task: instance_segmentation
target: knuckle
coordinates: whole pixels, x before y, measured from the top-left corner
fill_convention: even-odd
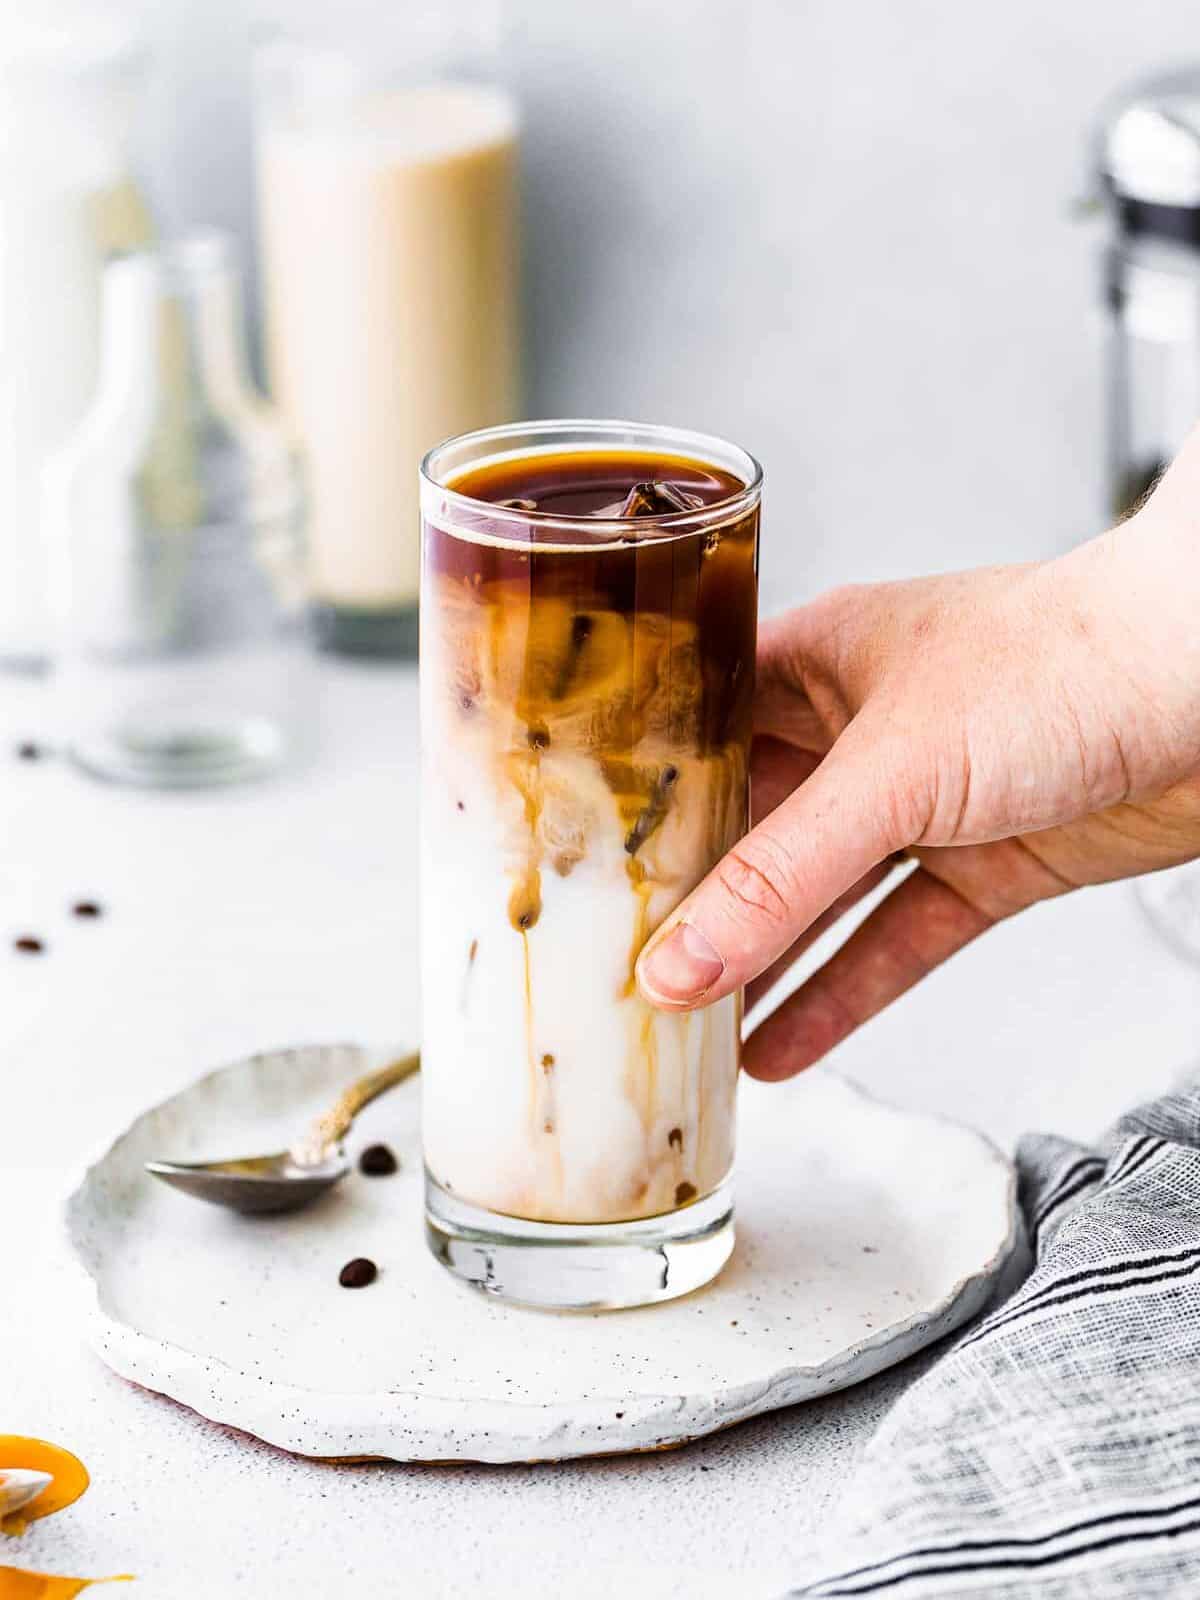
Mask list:
[[[858,583],[844,583],[823,591],[816,603],[832,616],[856,609],[861,604],[869,589],[869,585]]]
[[[875,820],[878,840],[884,855],[906,849],[914,843],[925,842],[936,807],[936,793],[926,779],[897,780],[878,797],[875,808]]]
[[[846,716],[865,699],[874,675],[872,668],[883,632],[878,619],[878,589],[873,585],[847,584],[826,592],[816,602],[810,652],[815,676],[825,681],[845,705]]]
[[[752,847],[744,843],[733,848],[723,859],[717,869],[717,881],[732,911],[738,918],[773,927],[785,926],[790,919],[787,866],[778,853],[760,844]]]
[[[877,610],[877,587],[865,584],[845,584],[823,593],[816,602],[815,611],[821,623],[821,635],[830,649],[840,650],[874,631],[864,624]]]
[[[926,747],[919,732],[909,727],[902,702],[880,706],[871,728],[870,792],[872,797],[872,821],[883,855],[924,840],[939,802],[939,769],[936,749]]]

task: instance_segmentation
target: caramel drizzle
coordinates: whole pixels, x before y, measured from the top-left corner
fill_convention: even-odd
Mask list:
[[[531,1123],[535,1126],[539,1110],[540,1092],[540,1077],[535,1057],[534,1040],[534,1020],[530,949],[527,931],[521,930],[524,980],[524,1003],[526,1056],[528,1069],[529,1113]]]
[[[676,654],[691,647],[696,624],[672,615],[666,627],[635,610],[630,619],[530,601],[519,645],[514,635],[514,607],[482,596],[476,588],[473,601],[487,613],[479,678],[469,686],[499,705],[511,696],[512,722],[497,717],[486,725],[499,769],[520,800],[522,860],[514,872],[507,910],[510,925],[522,938],[530,1145],[553,1162],[560,1201],[564,1186],[553,1065],[548,1070],[536,1048],[530,935],[541,917],[545,795],[542,761],[561,735],[574,752],[584,748],[597,764],[616,806],[627,858],[624,866],[637,906],[626,975],[619,997],[633,1002],[626,1082],[644,1129],[650,1170],[660,1164],[662,1131],[654,1117],[659,1089],[657,1014],[637,993],[635,963],[652,932],[651,901],[657,883],[644,848],[667,820],[680,774],[673,762],[637,760],[646,735],[645,714],[656,673],[667,694],[667,724],[655,730],[660,749],[685,749],[700,732],[676,707],[672,681]],[[715,859],[742,829],[731,813],[746,759],[737,744],[709,750],[708,858]],[[578,854],[558,850],[552,862],[563,877],[575,866]],[[695,1192],[682,1178],[683,1153],[670,1146],[680,1190]],[[589,719],[597,704],[605,706],[609,720],[599,735]],[[706,1077],[709,1019],[705,1014],[699,1076]],[[463,716],[475,712],[474,694],[459,698]],[[695,1148],[687,1156],[696,1160],[702,1145],[697,1107]],[[629,755],[605,755],[604,746]]]

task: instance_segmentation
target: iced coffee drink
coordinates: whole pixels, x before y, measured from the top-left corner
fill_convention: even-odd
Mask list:
[[[431,1239],[439,1256],[463,1276],[509,1298],[559,1306],[639,1303],[684,1292],[718,1271],[732,1245],[729,1188],[739,1050],[740,996],[687,1015],[656,1012],[638,993],[633,968],[648,937],[747,828],[747,768],[754,666],[759,475],[753,459],[719,441],[623,425],[562,425],[492,430],[453,441],[428,457],[422,489],[424,540],[421,649],[423,776],[422,936],[424,1117]]]

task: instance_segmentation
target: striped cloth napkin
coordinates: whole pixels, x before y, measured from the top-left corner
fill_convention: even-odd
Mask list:
[[[1200,1595],[1200,1073],[1173,1092],[1123,1117],[1094,1151],[1048,1136],[1029,1137],[1019,1148],[1020,1199],[1036,1264],[1015,1293],[956,1338],[936,1365],[905,1392],[869,1444],[794,1597],[1037,1597],[1041,1600],[1141,1600]]]

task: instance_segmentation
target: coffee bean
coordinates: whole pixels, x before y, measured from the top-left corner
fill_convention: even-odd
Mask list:
[[[75,917],[83,919],[97,919],[103,915],[103,909],[99,903],[85,900],[77,902],[72,906],[72,913]]]
[[[13,942],[14,947],[17,951],[27,954],[38,954],[43,953],[45,946],[43,941],[37,937],[25,935],[15,938]]]
[[[675,1193],[675,1205],[681,1206],[695,1199],[698,1191],[694,1185],[688,1182],[682,1182],[677,1187]]]
[[[344,1266],[339,1274],[339,1285],[348,1288],[358,1288],[368,1286],[376,1279],[378,1270],[374,1262],[366,1258],[354,1258]]]
[[[360,1172],[368,1176],[382,1176],[391,1175],[397,1171],[398,1165],[397,1159],[389,1147],[383,1143],[376,1143],[367,1147],[361,1152],[358,1163]]]

